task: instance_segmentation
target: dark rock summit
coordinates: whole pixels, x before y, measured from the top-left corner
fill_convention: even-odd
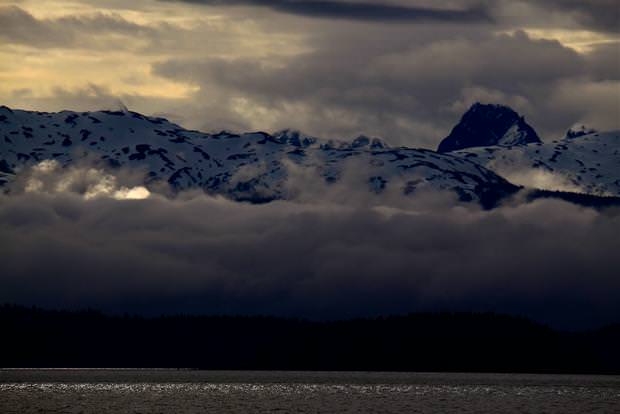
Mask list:
[[[540,143],[541,141],[534,129],[526,123],[523,117],[509,107],[500,105],[476,103],[465,113],[460,121],[454,128],[448,137],[441,142],[438,148],[438,152],[448,152],[468,148],[498,145],[505,146],[522,145],[532,143]]]

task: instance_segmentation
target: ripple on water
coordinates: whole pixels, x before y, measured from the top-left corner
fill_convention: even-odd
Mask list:
[[[594,412],[620,412],[620,377],[487,375],[479,374],[298,373],[256,373],[246,372],[224,373],[188,373],[137,371],[102,372],[91,370],[59,374],[47,371],[11,372],[0,371],[0,413],[54,412],[59,413],[137,412],[212,413],[321,412],[376,412],[389,413],[442,412],[446,413],[535,412],[556,412],[571,413]]]

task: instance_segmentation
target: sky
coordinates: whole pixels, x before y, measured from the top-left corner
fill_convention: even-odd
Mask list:
[[[381,137],[391,144],[433,148],[446,136],[465,110],[475,101],[507,104],[523,114],[545,140],[557,139],[573,124],[584,124],[603,130],[620,129],[620,8],[615,0],[447,0],[442,2],[426,0],[141,0],[0,0],[0,102],[11,107],[46,111],[111,109],[123,105],[144,114],[164,116],[186,127],[210,132],[225,129],[234,131],[296,129],[318,137],[351,139],[361,134]]]

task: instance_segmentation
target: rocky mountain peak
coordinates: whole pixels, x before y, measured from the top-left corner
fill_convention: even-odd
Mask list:
[[[463,116],[460,121],[453,129],[449,136],[439,144],[438,152],[449,152],[467,148],[500,145],[504,146],[523,145],[531,143],[540,143],[541,141],[534,129],[528,124],[523,117],[509,107],[501,105],[475,103]]]

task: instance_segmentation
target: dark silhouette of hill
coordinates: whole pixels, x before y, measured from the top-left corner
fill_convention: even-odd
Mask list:
[[[165,316],[148,318],[136,316],[111,316],[95,311],[54,311],[10,305],[0,306],[0,327],[2,331],[0,367],[178,367],[210,369],[435,371],[605,373],[620,373],[620,324],[594,331],[571,333],[558,331],[523,318],[493,314],[457,313],[424,313],[399,316],[324,322],[266,317],[220,316]]]

